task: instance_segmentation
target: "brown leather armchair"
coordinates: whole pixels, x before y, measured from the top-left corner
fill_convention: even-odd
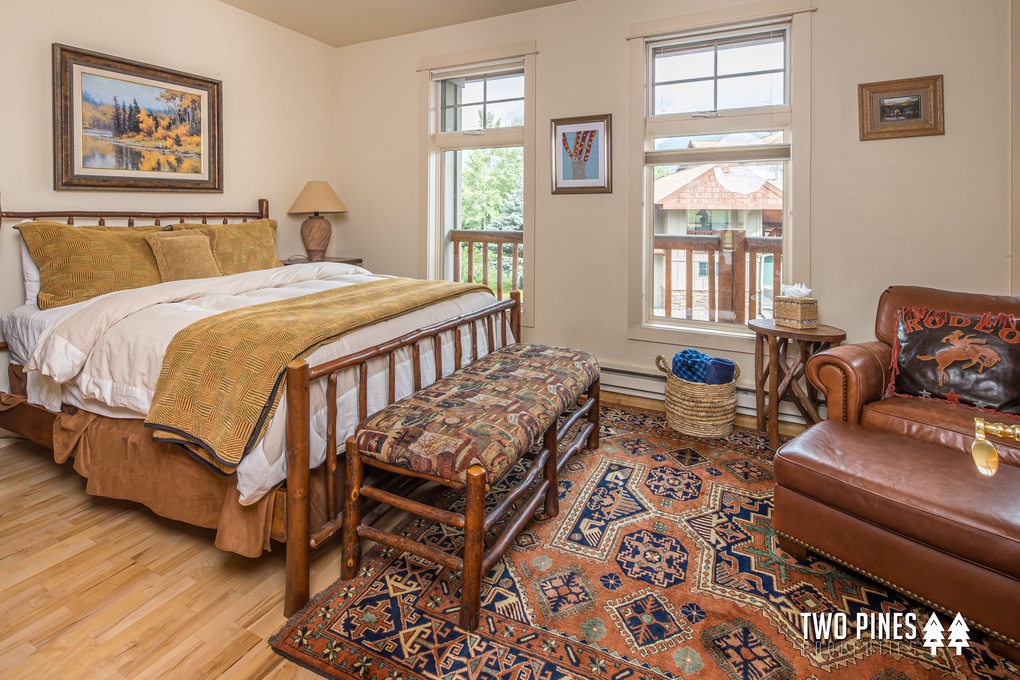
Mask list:
[[[971,314],[1005,312],[1020,316],[1020,298],[959,293],[926,288],[897,286],[886,289],[879,301],[874,341],[831,348],[811,358],[806,366],[809,379],[828,397],[828,420],[813,427],[780,448],[775,459],[774,525],[781,548],[801,558],[811,551],[857,571],[949,615],[960,612],[971,625],[991,635],[994,649],[1020,663],[1020,491],[1020,449],[1015,441],[993,438],[1003,465],[994,478],[980,474],[970,458],[975,416],[999,422],[1020,423],[1020,419],[996,416],[941,400],[883,396],[889,378],[897,308],[927,307]]]
[[[840,420],[907,436],[969,453],[974,437],[974,417],[1012,424],[1020,423],[1020,419],[989,415],[944,401],[901,397],[882,398],[891,374],[892,345],[896,334],[896,312],[901,307],[927,307],[971,314],[980,314],[990,311],[1020,315],[1020,297],[973,294],[910,286],[892,286],[880,296],[876,318],[874,341],[831,348],[811,358],[806,369],[808,379],[826,395],[829,420]],[[1011,440],[992,437],[1002,463],[1020,467],[1020,444]]]

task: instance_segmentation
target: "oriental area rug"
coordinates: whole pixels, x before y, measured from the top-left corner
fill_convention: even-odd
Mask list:
[[[896,680],[920,678],[1017,678],[1020,669],[989,651],[985,636],[971,629],[969,647],[951,647],[950,622],[944,620],[946,646],[925,648],[925,640],[899,641],[850,634],[842,641],[803,626],[801,613],[828,615],[843,612],[852,626],[858,614],[915,615],[919,630],[933,613],[893,591],[812,555],[800,561],[779,549],[772,525],[773,453],[760,435],[743,429],[721,439],[688,438],[669,430],[661,413],[612,406],[603,408],[600,450],[576,455],[560,473],[560,516],[534,518],[482,583],[481,626],[470,635],[458,629],[459,575],[415,557],[377,545],[366,551],[359,576],[348,582],[338,581],[319,595],[270,641],[276,652],[324,676],[337,679],[617,680],[849,678]],[[413,517],[397,526],[402,535],[450,550],[459,546],[459,531]],[[450,508],[463,502],[461,494],[443,490],[434,497],[435,506]],[[512,471],[491,495],[493,502],[520,471]]]

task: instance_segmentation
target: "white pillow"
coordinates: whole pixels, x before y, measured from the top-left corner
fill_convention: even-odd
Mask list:
[[[25,294],[25,304],[36,304],[40,288],[40,270],[31,255],[24,240],[19,235],[19,239],[21,246],[21,258],[24,278]]]

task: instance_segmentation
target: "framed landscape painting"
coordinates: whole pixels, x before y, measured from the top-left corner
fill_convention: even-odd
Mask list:
[[[944,134],[943,75],[859,84],[859,116],[861,141]]]
[[[223,191],[221,85],[219,81],[53,43],[54,115],[54,189],[65,190],[206,191]]]
[[[552,194],[589,193],[612,193],[611,160],[611,113],[597,116],[584,116],[552,120]]]

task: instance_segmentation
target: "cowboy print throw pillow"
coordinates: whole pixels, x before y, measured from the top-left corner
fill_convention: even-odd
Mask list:
[[[943,310],[904,307],[897,311],[897,334],[893,348],[891,380],[885,396],[902,395],[944,400],[971,407],[1006,414],[1020,414],[1020,380],[1016,370],[1020,364],[1020,330],[1017,317],[1006,314],[969,315]]]

